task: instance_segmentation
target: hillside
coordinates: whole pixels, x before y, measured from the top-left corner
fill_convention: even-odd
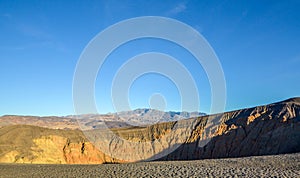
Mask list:
[[[278,154],[300,152],[300,98],[293,98],[285,101],[275,103],[268,105],[245,109],[208,116],[203,116],[184,120],[161,123],[141,127],[121,128],[117,128],[109,130],[97,129],[87,130],[83,132],[77,129],[73,130],[52,129],[26,125],[7,125],[0,128],[0,162],[35,163],[119,163],[146,160],[190,160],[208,158],[220,158]]]

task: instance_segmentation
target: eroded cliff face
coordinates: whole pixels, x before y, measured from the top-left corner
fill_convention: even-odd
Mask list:
[[[83,140],[78,142],[71,142],[70,139],[63,137],[53,135],[45,137],[42,137],[38,139],[33,139],[36,147],[32,147],[33,151],[35,158],[31,161],[34,163],[52,163],[59,164],[57,163],[78,164],[96,164],[109,163],[122,162],[124,161],[117,160],[105,155],[96,148],[95,148],[93,144],[89,142]]]
[[[78,130],[59,130],[49,129],[32,126],[7,126],[0,129],[0,162],[35,163],[68,163],[75,164],[98,163],[116,163],[131,162],[143,160],[183,160],[209,158],[238,157],[244,156],[274,154],[300,152],[300,98],[295,98],[289,100],[269,105],[246,109],[209,116],[198,117],[185,120],[157,124],[146,127],[127,128],[107,130],[94,130],[82,132]]]
[[[196,127],[193,131],[190,138],[175,151],[161,159],[166,160],[191,159],[214,158],[237,157],[257,155],[280,154],[285,153],[300,152],[300,99],[297,98],[269,105],[235,111],[213,116],[214,117],[220,117],[220,123],[209,136],[212,139],[204,146],[198,145],[201,140],[201,136],[204,132],[203,126]]]
[[[34,126],[22,125],[15,125],[2,128],[0,131],[0,149],[0,162],[5,163],[30,163],[53,164],[91,164],[114,163],[118,162],[121,163],[125,161],[115,159],[105,155],[86,139],[80,130],[59,130],[47,129]]]

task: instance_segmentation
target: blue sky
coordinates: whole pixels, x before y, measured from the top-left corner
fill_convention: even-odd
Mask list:
[[[300,1],[195,1],[141,1],[137,0],[127,1],[30,1],[0,0],[0,80],[1,84],[0,95],[0,115],[9,114],[32,115],[64,115],[73,114],[72,91],[73,76],[77,62],[84,48],[94,36],[109,26],[126,19],[141,16],[162,16],[176,19],[190,25],[201,33],[214,49],[222,65],[225,75],[227,90],[227,99],[226,110],[231,110],[269,103],[295,96],[300,96]],[[208,80],[202,67],[193,60],[193,56],[175,44],[166,41],[155,39],[143,39],[131,42],[119,48],[109,56],[98,75],[95,85],[96,90],[95,94],[98,108],[101,113],[112,112],[113,108],[110,99],[110,90],[113,77],[119,67],[128,59],[138,54],[153,51],[165,53],[175,57],[187,67],[196,81],[200,97],[200,111],[210,112],[210,88]],[[179,110],[180,103],[178,91],[175,86],[168,78],[153,74],[149,74],[137,79],[132,86],[129,95],[132,108],[147,107],[149,97],[154,93],[161,93],[167,101],[167,110]]]

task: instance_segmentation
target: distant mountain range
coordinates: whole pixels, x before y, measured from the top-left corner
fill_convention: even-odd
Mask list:
[[[93,128],[102,128],[104,124],[108,127],[111,128],[127,127],[134,126],[142,126],[154,124],[162,122],[178,121],[179,120],[206,115],[205,113],[197,112],[175,112],[173,111],[165,112],[153,109],[149,109],[143,108],[145,109],[137,109],[130,111],[124,111],[116,113],[103,115],[97,115],[99,114],[91,115],[93,114],[86,115],[66,116],[72,118],[77,118],[80,125],[82,129],[87,130]]]
[[[75,115],[71,115],[63,117],[51,116],[44,117],[32,116],[25,116],[7,115],[0,117],[0,126],[11,125],[21,125],[21,124],[38,126],[43,127],[55,129],[81,129],[85,130],[101,128],[105,126],[104,125],[110,128],[115,128],[137,126],[141,126],[163,122],[176,121],[193,117],[203,116],[207,114],[199,112],[175,112],[173,111],[165,112],[153,109],[145,109],[138,109],[130,111],[125,111],[116,113],[108,114],[93,114]]]

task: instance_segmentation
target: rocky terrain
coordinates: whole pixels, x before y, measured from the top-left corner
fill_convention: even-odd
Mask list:
[[[109,129],[100,127],[89,130],[52,129],[26,125],[12,125],[8,124],[0,129],[0,162],[5,163],[51,163],[55,164],[66,163],[82,164],[91,163],[121,163],[141,161],[160,160],[193,160],[211,158],[218,158],[239,157],[259,155],[271,155],[300,152],[300,98],[293,98],[284,101],[267,105],[207,116],[203,116],[182,120],[169,122],[159,123],[147,126],[119,128]]]
[[[270,156],[249,157],[224,159],[210,159],[190,161],[168,161],[146,162],[121,164],[81,165],[53,165],[45,164],[47,165],[35,164],[0,164],[0,177],[6,178],[15,177],[34,177],[105,177],[118,178],[125,177],[123,178],[132,177],[246,177],[250,178],[257,177],[300,177],[300,153],[294,154]]]

